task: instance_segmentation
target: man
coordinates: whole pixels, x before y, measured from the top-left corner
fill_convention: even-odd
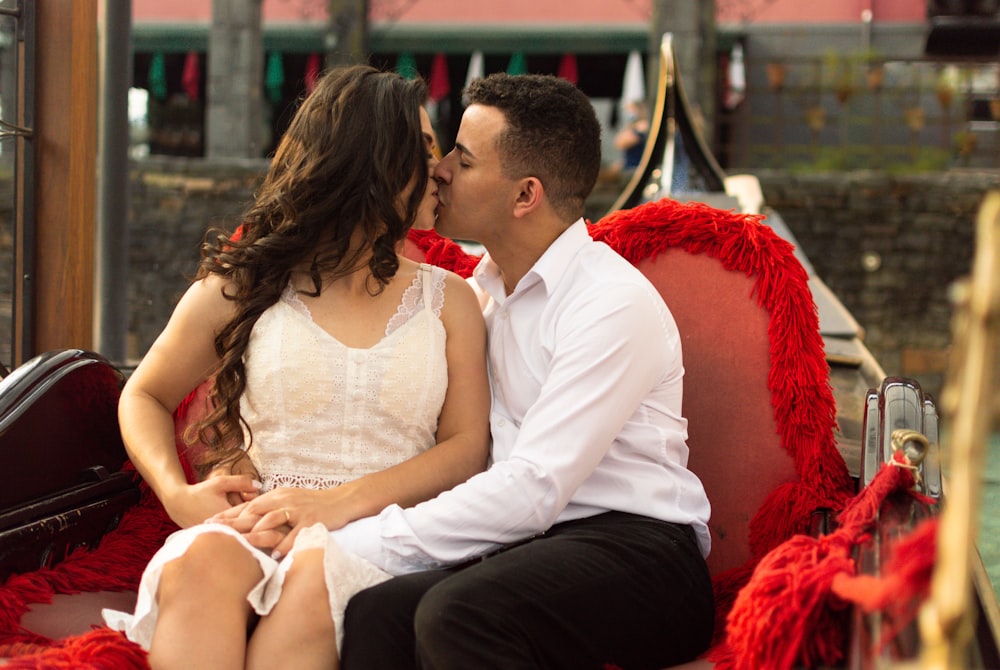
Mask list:
[[[481,242],[488,252],[474,273],[489,331],[489,360],[493,395],[491,468],[458,487],[412,509],[393,507],[332,532],[339,545],[400,576],[356,595],[347,609],[342,665],[347,670],[406,668],[599,668],[610,662],[626,668],[657,668],[691,660],[708,646],[714,614],[707,567],[709,505],[700,481],[687,469],[686,422],[681,416],[682,368],[680,341],[674,321],[656,291],[638,271],[603,244],[591,241],[581,214],[600,167],[600,128],[588,99],[569,82],[555,77],[497,75],[473,82],[454,150],[435,167],[440,202],[436,227],[443,235]]]

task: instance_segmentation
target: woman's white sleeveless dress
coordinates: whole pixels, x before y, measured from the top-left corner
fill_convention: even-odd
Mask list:
[[[264,491],[277,487],[328,488],[397,464],[432,446],[447,387],[445,329],[439,317],[444,300],[445,270],[424,264],[407,290],[381,341],[367,350],[345,346],[313,322],[308,310],[291,287],[259,319],[252,331],[245,358],[247,384],[240,408],[253,436],[245,435],[249,455],[260,473]],[[352,594],[388,579],[389,575],[367,562],[336,547],[322,523],[301,530],[292,551],[279,562],[252,546],[230,527],[219,524],[202,524],[173,533],[151,560],[142,576],[134,615],[105,609],[105,622],[148,650],[159,610],[154,597],[164,564],[182,555],[197,535],[219,531],[236,537],[259,562],[264,576],[247,598],[258,615],[267,615],[280,597],[282,583],[297,551],[323,547],[327,589],[339,647],[344,609]]]

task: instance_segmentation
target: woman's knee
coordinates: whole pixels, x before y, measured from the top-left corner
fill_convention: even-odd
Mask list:
[[[284,579],[281,597],[285,602],[285,606],[292,606],[302,619],[304,628],[325,629],[333,625],[330,613],[330,601],[326,582],[323,549],[312,549],[294,553],[291,558],[292,562]]]
[[[259,564],[235,538],[221,533],[204,533],[194,538],[182,555],[164,564],[158,587],[159,598],[169,597],[179,591],[205,593],[220,593],[228,590],[241,591],[248,590],[263,574]]]

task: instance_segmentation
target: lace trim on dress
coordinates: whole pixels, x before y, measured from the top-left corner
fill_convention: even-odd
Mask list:
[[[439,319],[444,301],[444,288],[446,273],[438,268],[422,263],[421,268],[410,285],[405,290],[396,311],[387,324],[385,332],[386,337],[401,327],[424,308],[422,281],[425,274],[429,274],[432,281],[432,290],[433,294],[431,307],[435,316]],[[312,315],[307,305],[300,299],[298,291],[289,282],[282,294],[281,299],[288,304],[295,310],[312,320]]]
[[[422,264],[420,270],[411,285],[405,290],[400,304],[397,308],[396,312],[387,324],[386,331],[387,336],[402,326],[424,308],[423,288],[422,281],[429,275],[432,282],[431,286],[433,294],[431,308],[435,316],[440,318],[444,300],[444,285],[446,274],[442,271],[426,264]]]
[[[265,487],[262,491],[280,487],[299,488],[318,490],[332,488],[341,485],[344,481],[338,478],[314,475],[302,475],[281,473],[267,475],[263,478]]]
[[[296,291],[290,281],[281,295],[281,300],[287,303],[296,311],[307,317],[312,322],[312,317],[311,312],[306,304],[300,299],[298,291]]]

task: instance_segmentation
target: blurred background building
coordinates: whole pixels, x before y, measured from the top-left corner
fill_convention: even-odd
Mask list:
[[[233,117],[208,120],[213,22],[227,21],[237,29],[249,17],[260,24],[253,49],[259,52],[258,87],[246,105],[230,106],[232,115],[260,114],[259,141],[253,143],[252,154],[266,156],[290,119],[290,109],[324,66],[360,50],[372,64],[424,77],[430,83],[437,126],[446,149],[461,116],[461,90],[470,76],[498,71],[559,74],[573,80],[591,97],[609,134],[620,125],[621,107],[637,82],[648,84],[661,32],[674,32],[689,96],[704,115],[704,131],[723,167],[939,169],[955,165],[997,167],[1000,163],[1000,66],[995,51],[935,57],[925,54],[931,18],[935,13],[997,15],[996,0],[815,0],[806,5],[796,0],[580,0],[571,3],[543,0],[507,0],[499,4],[461,0],[196,0],[132,0],[134,113],[138,153],[205,156],[208,125],[236,123]],[[228,7],[229,18],[220,17],[219,7]],[[608,141],[607,160],[616,154]]]

